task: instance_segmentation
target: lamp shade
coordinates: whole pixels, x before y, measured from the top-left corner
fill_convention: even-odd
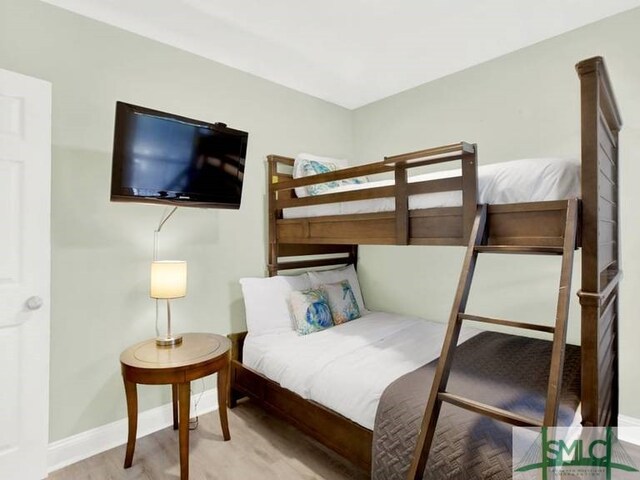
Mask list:
[[[170,299],[183,297],[186,295],[187,279],[187,263],[184,261],[154,261],[151,265],[150,297],[158,299]]]

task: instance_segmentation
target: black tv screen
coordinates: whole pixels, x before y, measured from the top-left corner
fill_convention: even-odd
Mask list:
[[[212,124],[117,101],[113,155],[111,193],[111,201],[131,201],[173,204],[177,205],[218,208],[240,208],[248,133],[232,129],[221,123]]]

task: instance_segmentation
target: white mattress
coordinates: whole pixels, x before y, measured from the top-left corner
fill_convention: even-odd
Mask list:
[[[244,344],[243,359],[244,364],[306,399],[310,399],[331,409],[369,429],[373,429],[376,411],[382,392],[392,381],[439,357],[447,325],[414,317],[371,311],[359,319],[305,336],[300,336],[294,331],[273,335],[247,336]],[[462,342],[477,334],[479,330],[463,326],[460,341]]]
[[[558,200],[580,197],[580,163],[576,160],[552,158],[535,158],[486,165],[478,168],[478,188],[479,204],[501,204]],[[393,211],[395,206],[393,197],[316,205],[284,209],[283,218],[298,218],[319,216]],[[409,210],[419,209],[462,206],[462,195],[459,191],[414,195],[409,197]],[[335,193],[391,185],[392,179],[361,184],[347,185],[332,189],[325,193]],[[460,169],[411,176],[408,182],[413,182],[461,176]]]

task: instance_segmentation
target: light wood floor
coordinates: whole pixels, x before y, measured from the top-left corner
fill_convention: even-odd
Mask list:
[[[231,441],[223,442],[217,411],[201,416],[198,429],[190,432],[190,479],[195,480],[272,480],[314,480],[318,479],[337,480],[349,479],[366,480],[369,476],[288,424],[268,415],[250,402],[243,402],[229,412]],[[170,427],[138,440],[132,468],[126,470],[122,468],[125,452],[124,445],[72,465],[49,475],[49,480],[122,480],[141,479],[146,480],[179,479],[178,439],[176,432]],[[640,447],[622,442],[626,451],[636,466],[640,468]]]
[[[219,480],[321,479],[336,480],[369,478],[366,474],[288,424],[266,414],[250,402],[243,402],[229,412],[231,441],[223,442],[217,411],[200,417],[198,429],[190,432],[190,480]],[[178,434],[170,427],[137,440],[132,468],[126,470],[122,467],[125,453],[124,445],[95,456],[57,471],[49,475],[49,480],[114,480],[127,479],[172,480],[179,479]]]

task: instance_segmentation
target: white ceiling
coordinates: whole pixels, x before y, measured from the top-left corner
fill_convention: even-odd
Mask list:
[[[640,0],[270,0],[43,0],[49,3],[182,49],[339,105],[352,109],[505,54],[609,16],[640,5]]]

